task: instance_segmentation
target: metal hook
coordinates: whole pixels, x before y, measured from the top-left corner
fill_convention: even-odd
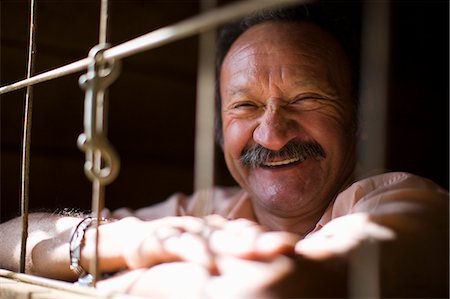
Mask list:
[[[80,86],[86,91],[84,109],[84,126],[85,132],[80,135],[77,141],[78,147],[85,152],[86,158],[84,169],[86,176],[92,181],[97,180],[103,185],[110,183],[116,178],[119,172],[120,164],[120,160],[115,150],[110,144],[105,136],[106,126],[106,114],[105,110],[106,102],[105,92],[109,85],[111,85],[118,76],[120,72],[120,61],[104,61],[103,56],[103,52],[109,47],[105,44],[95,46],[89,53],[89,57],[92,59],[88,67],[87,73],[81,76],[79,82]]]

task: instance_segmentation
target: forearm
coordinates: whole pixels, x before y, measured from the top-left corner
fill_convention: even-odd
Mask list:
[[[73,281],[78,278],[70,269],[70,241],[73,230],[82,220],[81,215],[67,216],[45,213],[32,213],[29,217],[26,263],[26,273],[50,278]],[[113,272],[128,266],[123,257],[123,247],[134,242],[139,244],[139,232],[143,232],[144,238],[146,224],[133,218],[128,218],[117,222],[100,226],[99,264],[101,272]],[[21,247],[21,218],[16,218],[0,225],[0,267],[14,271],[18,271],[19,267]],[[81,256],[81,264],[84,269],[89,270],[90,262],[94,254],[95,232],[92,225],[86,230],[83,240]]]
[[[297,244],[297,252],[309,258],[320,261],[321,258],[349,257],[360,244],[365,241],[378,241],[378,254],[380,277],[380,290],[383,296],[390,297],[441,297],[448,296],[448,238],[448,196],[444,194],[433,197],[419,192],[410,193],[396,192],[383,197],[375,206],[366,206],[359,205],[356,209],[358,213],[348,215],[334,219],[317,232]]]
[[[62,278],[63,279],[71,279],[73,276],[68,268],[68,239],[70,235],[71,228],[79,222],[79,218],[73,217],[68,217],[45,213],[34,213],[29,216],[29,220],[26,261],[26,272],[41,276]],[[14,271],[18,271],[19,267],[21,247],[21,218],[16,218],[0,225],[1,244],[0,249],[0,267]]]

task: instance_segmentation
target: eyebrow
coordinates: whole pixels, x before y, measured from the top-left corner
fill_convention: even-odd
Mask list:
[[[329,82],[320,86],[317,84],[312,80],[304,79],[300,79],[302,80],[297,80],[292,84],[296,86],[310,87],[314,87],[314,89],[318,90],[322,93],[329,97],[336,97],[338,93],[338,91],[334,89],[332,85],[329,84]],[[230,96],[243,95],[247,95],[252,93],[252,88],[251,88],[244,86],[235,86],[237,87],[233,87],[230,91]]]
[[[293,83],[297,86],[312,87],[315,89],[321,90],[319,91],[327,96],[330,97],[336,97],[339,93],[339,91],[335,89],[333,82],[330,82],[329,78],[320,78],[318,77],[320,76],[308,76],[308,78],[306,79],[297,80]],[[309,79],[312,77],[318,78],[320,79],[318,81],[322,83],[317,85],[317,81],[311,80]]]
[[[231,89],[230,94],[232,96],[234,96],[238,94],[249,94],[250,92],[250,88],[241,86],[237,87],[235,87]]]

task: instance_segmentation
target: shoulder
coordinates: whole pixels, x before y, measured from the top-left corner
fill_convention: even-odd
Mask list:
[[[432,181],[426,178],[409,173],[405,172],[390,172],[381,174],[362,179],[354,183],[350,188],[355,187],[363,189],[369,192],[380,191],[394,189],[404,188],[413,189],[424,189],[431,190],[440,191],[444,192],[444,189]]]
[[[333,206],[332,218],[356,212],[370,212],[380,207],[380,205],[389,202],[398,201],[406,201],[420,203],[439,201],[443,198],[448,198],[448,192],[432,181],[426,178],[404,172],[391,172],[370,177],[357,181],[338,195]]]

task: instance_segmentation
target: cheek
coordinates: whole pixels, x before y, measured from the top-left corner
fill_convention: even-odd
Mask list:
[[[316,113],[315,115],[311,115],[303,119],[303,125],[307,130],[312,138],[321,144],[324,148],[327,154],[330,154],[344,149],[347,142],[348,144],[348,139],[349,134],[345,130],[346,127],[342,119],[330,116],[326,114],[320,113]]]
[[[330,106],[323,109],[317,110],[317,118],[321,120],[325,126],[330,127],[330,130],[334,130],[334,131],[338,130],[345,131],[349,127],[350,119],[351,114],[347,111],[350,111],[350,108],[346,106],[334,107],[330,105]]]
[[[223,130],[224,137],[224,147],[228,156],[231,156],[232,159],[239,159],[240,155],[242,151],[247,145],[251,143],[252,137],[253,128],[250,122],[241,120],[238,121],[234,120],[230,120],[224,119],[224,132]]]
[[[241,186],[245,186],[246,169],[241,165],[240,160],[240,155],[242,151],[246,146],[252,142],[252,130],[249,125],[242,121],[228,121],[225,119],[223,123],[224,127],[223,134],[224,132],[224,155],[227,166],[231,174],[234,178]]]

